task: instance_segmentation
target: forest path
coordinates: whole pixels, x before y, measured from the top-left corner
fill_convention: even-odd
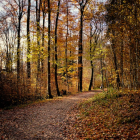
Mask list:
[[[102,91],[100,90],[92,90],[94,91],[87,92],[83,92],[76,95],[73,95],[59,99],[50,101],[45,103],[42,103],[34,105],[30,105],[26,107],[0,111],[0,139],[9,140],[66,140],[67,134],[63,133],[66,128],[66,123],[68,118],[68,114],[70,114],[72,109],[76,105],[80,102],[89,98]]]

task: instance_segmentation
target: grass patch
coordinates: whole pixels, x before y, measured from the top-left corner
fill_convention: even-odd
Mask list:
[[[96,95],[92,98],[85,102],[81,103],[79,107],[80,113],[80,119],[77,119],[75,123],[76,124],[76,128],[75,128],[78,135],[77,137],[80,139],[132,139],[140,139],[140,92],[138,91],[131,91],[133,92],[127,91],[123,92],[119,91],[119,92],[116,91],[111,89],[110,91],[101,93]]]

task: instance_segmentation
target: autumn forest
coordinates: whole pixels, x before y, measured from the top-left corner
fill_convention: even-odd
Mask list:
[[[22,104],[31,101],[47,99],[68,94],[85,91],[90,91],[94,89],[101,88],[102,90],[112,88],[119,90],[127,89],[130,90],[136,90],[140,88],[140,0],[109,0],[105,1],[101,0],[4,0],[0,0],[1,5],[0,8],[0,107]]]

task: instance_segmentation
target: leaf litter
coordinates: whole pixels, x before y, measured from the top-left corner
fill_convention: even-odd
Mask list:
[[[97,140],[101,139],[102,140],[106,140],[110,139],[112,140],[116,139],[125,140],[139,140],[140,138],[140,92],[136,91],[129,92],[124,91],[126,92],[118,92],[113,94],[111,93],[103,93],[96,95],[91,99],[82,103],[74,109],[72,114],[74,113],[75,115],[71,115],[75,120],[73,124],[70,125],[72,126],[67,128],[67,133],[71,133],[68,135],[69,139],[90,140]]]

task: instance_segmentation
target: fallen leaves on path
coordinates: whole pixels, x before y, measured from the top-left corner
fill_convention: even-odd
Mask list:
[[[22,139],[29,140],[67,140],[67,136],[69,135],[67,132],[67,128],[71,126],[71,125],[74,121],[70,116],[72,112],[72,108],[80,102],[89,98],[93,96],[97,93],[102,91],[98,90],[100,91],[94,92],[80,93],[77,95],[72,96],[64,97],[60,99],[52,100],[47,102],[39,103],[19,108],[18,107],[10,110],[2,110],[0,113],[0,139],[5,140],[24,140]],[[71,122],[68,121],[71,120]]]

